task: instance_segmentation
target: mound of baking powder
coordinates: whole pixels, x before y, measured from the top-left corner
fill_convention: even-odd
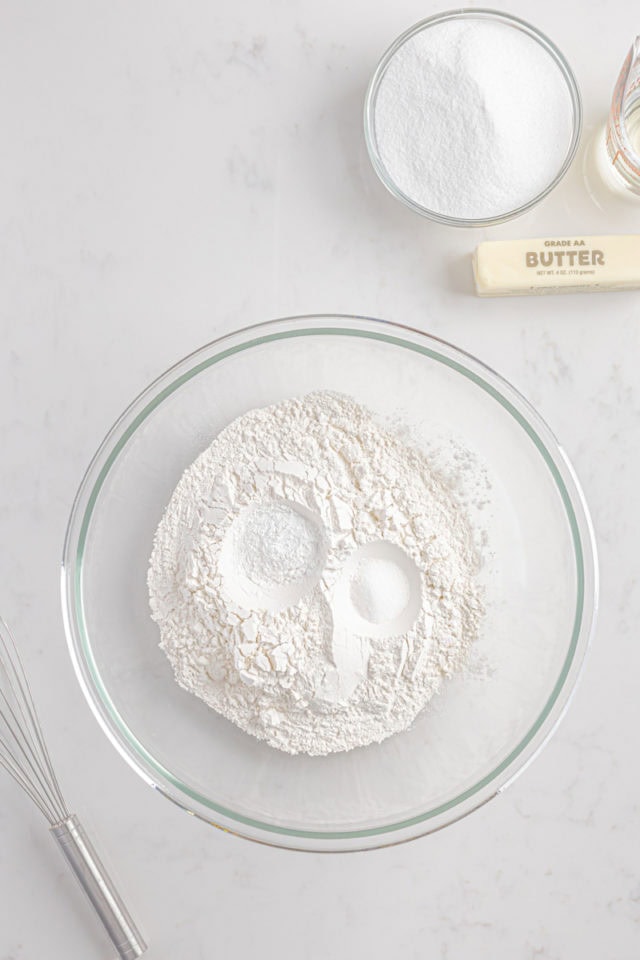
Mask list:
[[[408,727],[448,676],[465,664],[484,610],[476,580],[479,561],[468,519],[445,480],[433,473],[424,455],[378,424],[367,410],[346,396],[323,392],[249,412],[229,425],[183,474],[157,530],[148,575],[151,615],[160,627],[161,645],[173,667],[177,681],[245,731],[286,752],[318,755],[378,742]]]

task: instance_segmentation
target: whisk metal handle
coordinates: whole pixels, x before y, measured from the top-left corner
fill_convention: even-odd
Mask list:
[[[146,949],[146,944],[114,886],[78,819],[74,814],[63,821],[52,826],[50,830],[66,860],[94,907],[122,960],[132,960],[141,956]]]

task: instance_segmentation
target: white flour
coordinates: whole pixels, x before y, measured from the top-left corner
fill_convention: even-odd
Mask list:
[[[374,119],[378,150],[389,175],[406,196],[430,210],[449,216],[467,219],[496,217],[527,203],[549,185],[560,168],[569,147],[572,127],[572,108],[568,88],[560,69],[539,43],[515,28],[483,19],[442,22],[412,36],[394,54],[380,83]]]
[[[151,611],[161,630],[161,644],[180,683],[244,730],[284,751],[320,755],[377,742],[408,727],[447,677],[466,663],[483,612],[476,581],[478,557],[466,516],[442,477],[433,474],[424,455],[378,425],[368,411],[343,395],[318,393],[249,412],[229,425],[183,474],[157,530],[148,577]]]

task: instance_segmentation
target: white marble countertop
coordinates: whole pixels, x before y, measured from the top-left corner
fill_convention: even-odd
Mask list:
[[[361,107],[368,78],[387,43],[414,21],[439,9],[431,5],[281,0],[225,5],[219,0],[4,1],[0,6],[0,327],[1,333],[0,608],[15,630],[29,668],[52,752],[67,793],[113,863],[151,945],[149,958],[436,958],[447,960],[633,960],[640,954],[638,643],[640,596],[638,573],[640,454],[640,292],[480,302],[472,294],[469,253],[480,238],[640,229],[640,206],[623,219],[597,207],[585,191],[580,157],[555,195],[524,219],[490,231],[456,231],[437,227],[407,212],[382,189],[367,161],[361,129]],[[59,562],[68,511],[79,479],[100,438],[135,393],[175,359],[231,328],[278,316],[321,311],[366,314],[398,320],[436,333],[472,352],[504,374],[540,409],[574,461],[591,507],[601,555],[602,591],[598,631],[570,712],[547,749],[502,797],[444,832],[401,847],[344,857],[296,854],[261,847],[208,828],[157,796],[127,767],[103,736],[80,694],[66,650],[59,601]],[[41,820],[7,777],[0,784],[0,960],[110,957],[113,952],[61,862]],[[514,0],[508,10],[534,22],[557,42],[575,69],[585,103],[585,141],[606,115],[614,81],[640,22],[633,0],[598,3]]]

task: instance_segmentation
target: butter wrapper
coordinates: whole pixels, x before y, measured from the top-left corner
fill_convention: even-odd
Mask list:
[[[484,297],[640,289],[640,235],[602,235],[508,241],[491,241],[480,243],[472,256],[476,293]]]

